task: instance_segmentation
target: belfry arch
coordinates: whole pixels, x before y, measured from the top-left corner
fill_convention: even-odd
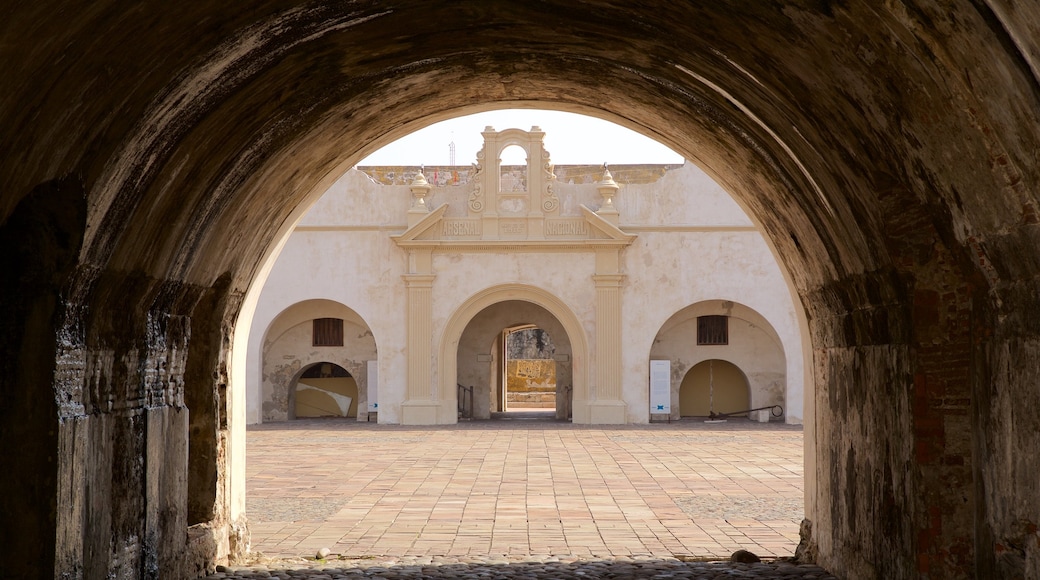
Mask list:
[[[1038,200],[1040,6],[1034,3],[911,0],[898,3],[465,3],[457,3],[320,5],[274,0],[247,12],[230,3],[154,4],[129,12],[105,1],[71,9],[65,2],[43,0],[10,6],[0,59],[9,64],[0,115],[12,154],[0,158],[0,239],[5,250],[0,309],[10,317],[0,342],[3,386],[0,512],[9,515],[4,557],[12,575],[143,575],[146,565],[174,576],[242,549],[240,512],[229,489],[239,484],[245,393],[229,366],[243,343],[236,322],[280,237],[332,180],[368,152],[429,122],[481,108],[537,104],[596,114],[652,136],[701,165],[742,203],[767,235],[807,313],[814,353],[816,470],[820,477],[807,513],[817,559],[839,576],[918,577],[1040,576],[1036,490],[1040,363]],[[185,545],[189,524],[216,547],[203,555]]]

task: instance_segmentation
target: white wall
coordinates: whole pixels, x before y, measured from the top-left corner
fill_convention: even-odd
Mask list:
[[[695,166],[688,164],[651,183],[623,184],[615,198],[622,229],[639,237],[622,254],[622,270],[626,276],[622,292],[624,400],[628,405],[628,422],[648,422],[648,386],[650,350],[655,337],[669,318],[692,304],[712,300],[734,301],[760,313],[775,331],[786,354],[787,421],[802,421],[803,344],[787,285],[764,240],[729,196]],[[389,238],[405,230],[411,196],[406,186],[379,186],[358,170],[351,170],[308,212],[285,245],[260,296],[249,340],[247,388],[249,423],[261,421],[261,348],[269,325],[292,305],[316,298],[330,300],[354,310],[370,327],[378,347],[380,422],[397,423],[406,390],[406,290],[401,275],[407,271],[407,254]],[[595,352],[595,288],[591,278],[596,263],[592,252],[436,252],[433,261],[433,340],[438,340],[456,309],[480,290],[502,284],[521,283],[536,286],[560,298],[581,322],[590,354]],[[580,215],[580,203],[596,210],[601,200],[594,184],[557,183],[562,215]],[[449,202],[448,215],[465,215],[466,186],[435,187],[426,199],[432,209]],[[434,384],[440,384],[439,370],[434,369]],[[588,384],[595,384],[595,376],[588,376]]]

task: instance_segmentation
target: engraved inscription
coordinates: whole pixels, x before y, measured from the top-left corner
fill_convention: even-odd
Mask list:
[[[526,231],[526,223],[519,221],[512,221],[506,222],[504,221],[499,224],[501,234],[515,235],[520,234],[524,234]]]
[[[479,236],[481,233],[480,222],[475,220],[444,220],[442,223],[442,235],[447,237],[462,236]]]
[[[587,221],[582,220],[567,220],[563,221],[547,221],[545,224],[545,231],[546,235],[556,236],[573,235],[579,235],[584,236],[588,235]]]

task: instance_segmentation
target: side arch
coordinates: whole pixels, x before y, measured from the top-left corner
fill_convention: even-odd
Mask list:
[[[661,327],[650,350],[650,359],[671,360],[672,419],[679,419],[680,390],[687,371],[708,360],[723,360],[735,366],[744,374],[749,386],[749,401],[752,408],[777,404],[784,408],[785,416],[791,399],[799,400],[803,395],[798,384],[792,384],[792,375],[800,376],[802,357],[797,345],[785,343],[769,319],[751,307],[730,300],[706,300],[689,305],[672,315]],[[697,345],[697,318],[709,315],[727,316],[730,339],[726,345]],[[792,372],[792,366],[796,367],[797,372]]]
[[[326,299],[313,299],[299,302],[286,308],[274,318],[265,331],[260,347],[261,380],[256,386],[261,405],[261,417],[263,421],[283,421],[291,418],[291,391],[304,370],[317,363],[328,362],[344,368],[356,381],[358,394],[356,403],[359,409],[367,409],[368,393],[368,376],[366,360],[377,360],[378,345],[370,326],[357,312],[342,303]],[[343,346],[312,346],[307,323],[318,318],[338,318],[343,320]]]
[[[589,359],[588,354],[588,342],[584,328],[575,314],[565,303],[554,295],[542,289],[524,284],[514,283],[491,287],[479,292],[463,303],[447,321],[440,345],[438,356],[438,392],[441,414],[440,423],[453,423],[457,421],[455,411],[457,364],[456,356],[462,334],[472,319],[486,308],[500,302],[514,300],[530,302],[543,308],[555,317],[564,328],[572,348],[573,418],[574,423],[589,423],[588,401],[595,395],[589,392],[587,383]]]

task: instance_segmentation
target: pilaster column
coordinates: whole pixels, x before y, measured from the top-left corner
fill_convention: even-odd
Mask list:
[[[622,399],[622,340],[621,297],[620,288],[625,275],[617,273],[611,274],[599,274],[592,276],[596,286],[596,340],[595,353],[596,359],[595,388],[590,406],[590,421],[595,424],[622,424],[626,422],[626,406]]]
[[[434,392],[432,376],[432,286],[435,276],[431,274],[405,274],[403,278],[407,288],[407,306],[408,310],[407,331],[407,381],[406,399],[402,405],[402,424],[419,425],[437,423],[437,402]]]

